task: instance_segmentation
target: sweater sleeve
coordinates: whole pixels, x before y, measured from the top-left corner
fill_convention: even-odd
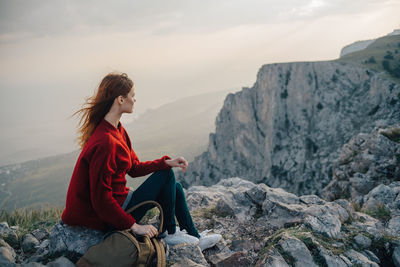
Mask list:
[[[97,149],[93,152],[89,165],[90,195],[92,205],[99,218],[108,224],[113,226],[119,230],[128,229],[136,222],[134,218],[126,213],[114,198],[111,185],[112,176],[115,172],[116,166],[112,159],[114,154],[112,147],[107,144],[101,144],[94,149]]]
[[[128,175],[132,177],[138,177],[146,175],[159,170],[167,170],[172,168],[164,160],[171,159],[170,157],[165,155],[161,158],[151,161],[147,161],[141,162],[136,154],[132,148],[131,152],[132,166],[128,172]]]

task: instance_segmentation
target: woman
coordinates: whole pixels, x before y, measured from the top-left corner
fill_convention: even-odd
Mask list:
[[[213,246],[221,239],[221,235],[215,234],[198,233],[188,209],[182,187],[176,180],[172,167],[180,167],[184,172],[189,163],[182,157],[171,159],[168,155],[152,161],[141,162],[133,150],[129,136],[120,123],[120,119],[123,113],[132,113],[136,99],[132,80],[125,74],[110,73],[103,78],[95,95],[86,102],[88,106],[79,110],[75,113],[82,112],[79,142],[82,150],[74,169],[67,192],[66,205],[61,218],[63,222],[69,225],[83,226],[103,231],[130,229],[137,234],[152,237],[157,235],[157,229],[151,225],[141,225],[137,223],[150,207],[143,207],[128,215],[125,210],[141,202],[148,200],[155,200],[162,206],[164,213],[164,227],[162,237],[171,245],[183,242],[197,244],[203,249]],[[138,177],[153,173],[140,187],[133,191],[126,186],[126,172],[132,177]],[[175,215],[177,219],[182,232],[176,229]]]

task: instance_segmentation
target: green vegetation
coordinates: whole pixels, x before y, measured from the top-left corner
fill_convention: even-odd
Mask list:
[[[390,211],[383,203],[379,203],[376,208],[368,209],[364,212],[367,214],[371,216],[384,222],[387,222],[390,218]]]
[[[398,81],[399,81],[400,77],[400,54],[398,53],[398,49],[400,46],[400,35],[394,35],[392,36],[387,36],[379,38],[365,49],[348,54],[336,60],[336,62],[347,63],[362,66],[370,69],[376,71],[380,72],[385,71],[388,75],[390,77]]]
[[[288,265],[289,264],[291,266],[295,266],[296,260],[290,253],[286,251],[278,244],[274,246],[282,256]]]
[[[6,221],[10,226],[16,225],[20,227],[21,236],[35,229],[42,228],[42,227],[50,230],[53,225],[57,223],[60,219],[63,209],[56,207],[46,207],[48,208],[36,209],[28,209],[24,208],[15,210],[11,212],[3,210],[0,211],[0,222]]]
[[[360,212],[361,210],[361,208],[359,204],[360,203],[352,202],[351,203],[352,206],[356,212]]]

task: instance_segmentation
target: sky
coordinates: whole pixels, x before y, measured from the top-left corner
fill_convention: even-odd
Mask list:
[[[18,0],[0,1],[0,121],[2,128],[0,135],[0,166],[12,162],[73,151],[78,148],[73,142],[76,136],[77,117],[69,118],[84,102],[85,97],[91,96],[106,73],[114,71],[127,73],[134,81],[136,97],[135,114],[123,115],[122,122],[127,123],[147,110],[184,97],[205,93],[252,86],[256,79],[257,72],[263,64],[282,62],[331,60],[339,56],[341,48],[356,41],[381,37],[400,27],[400,0],[267,0],[263,1],[243,0],[196,1],[190,0],[109,1],[43,0],[24,1]]]

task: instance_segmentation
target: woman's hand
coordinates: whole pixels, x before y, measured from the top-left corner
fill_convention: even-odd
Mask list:
[[[152,225],[140,225],[136,223],[132,225],[130,229],[136,234],[141,235],[146,235],[151,238],[152,237],[156,236],[158,233],[157,229]]]
[[[182,171],[185,172],[188,166],[188,162],[182,157],[178,157],[178,158],[170,160],[165,160],[165,161],[169,166],[174,167],[178,167],[182,168]]]

